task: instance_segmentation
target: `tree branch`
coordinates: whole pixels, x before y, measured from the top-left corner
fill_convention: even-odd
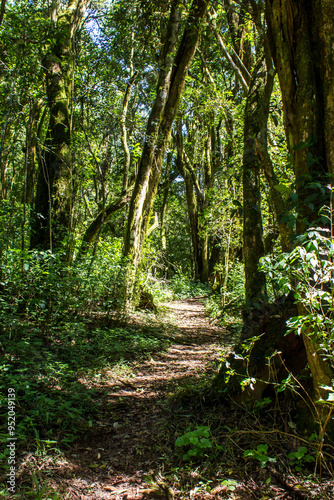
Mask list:
[[[234,49],[232,49],[234,58],[230,54],[226,47],[222,37],[217,27],[213,16],[210,16],[210,21],[214,31],[216,38],[221,49],[236,75],[239,78],[243,88],[247,92],[249,87],[249,83],[251,76],[247,69]]]
[[[110,205],[104,210],[101,211],[98,215],[91,223],[88,227],[84,235],[79,253],[82,254],[86,253],[95,236],[96,236],[98,232],[101,228],[104,223],[107,222],[111,215],[120,209],[129,201],[130,197],[129,196],[125,196],[116,202]]]

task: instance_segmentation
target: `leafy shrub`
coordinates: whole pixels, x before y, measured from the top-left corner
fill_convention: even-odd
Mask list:
[[[281,293],[287,294],[292,291],[297,302],[304,306],[305,314],[291,318],[288,322],[289,331],[294,331],[298,334],[305,332],[315,336],[323,353],[330,363],[334,364],[333,352],[334,344],[334,331],[333,327],[334,311],[334,272],[332,239],[329,230],[324,228],[312,228],[298,238],[298,244],[291,253],[283,253],[275,261],[267,256],[261,259],[261,267],[267,274]]]
[[[188,450],[182,456],[183,460],[191,460],[191,459],[204,456],[207,451],[212,448],[212,442],[209,438],[210,434],[210,428],[207,426],[199,426],[196,430],[188,432],[176,439],[175,446]]]
[[[304,464],[315,462],[315,458],[311,455],[308,452],[308,448],[304,446],[300,446],[296,452],[292,452],[288,454],[288,458],[292,461],[293,468],[297,471],[301,471]]]
[[[244,458],[248,458],[246,457],[252,458],[259,461],[261,465],[262,468],[265,467],[268,462],[276,462],[276,458],[270,458],[268,455],[268,445],[266,444],[261,444],[257,446],[256,451],[255,449],[251,449],[245,450],[244,454]]]
[[[156,351],[160,352],[167,347],[168,342],[160,327],[151,326],[120,328],[106,328],[88,327],[86,323],[67,322],[58,327],[51,327],[52,344],[47,343],[38,337],[36,330],[31,329],[22,333],[19,341],[4,335],[0,336],[4,359],[0,366],[0,392],[6,400],[8,387],[14,387],[19,403],[17,410],[17,435],[22,443],[34,436],[59,438],[66,442],[71,440],[86,427],[89,420],[98,416],[99,408],[96,402],[97,389],[89,388],[81,379],[83,372],[85,378],[93,376],[96,371],[112,366],[121,360],[138,359]],[[6,404],[0,410],[1,422],[6,422]],[[0,432],[6,433],[6,427],[0,427]]]
[[[244,289],[244,265],[238,261],[231,264],[225,289],[221,288],[220,290],[209,297],[206,302],[206,310],[209,316],[213,318],[220,318],[224,319],[230,314],[240,313],[239,312],[245,300]]]
[[[186,276],[178,272],[173,278],[170,284],[174,294],[175,298],[182,299],[207,295],[211,292],[209,285],[196,281],[192,281]]]

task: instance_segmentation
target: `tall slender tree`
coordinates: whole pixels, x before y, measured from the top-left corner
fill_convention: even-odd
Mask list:
[[[166,37],[159,61],[159,75],[156,96],[147,124],[146,135],[136,181],[129,208],[128,220],[125,234],[123,256],[128,259],[128,263],[124,291],[124,302],[127,309],[132,304],[135,275],[141,259],[141,252],[161,174],[163,163],[171,132],[172,125],[176,115],[189,67],[197,47],[201,30],[202,21],[205,15],[208,4],[208,0],[194,0],[189,11],[188,18],[181,41],[178,43],[181,14],[181,3],[177,0],[172,3],[170,16],[166,32]]]

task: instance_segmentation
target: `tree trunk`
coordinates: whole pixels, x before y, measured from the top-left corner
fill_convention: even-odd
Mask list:
[[[193,265],[194,278],[198,280],[200,279],[203,271],[203,261],[202,257],[201,244],[199,236],[198,207],[198,198],[195,193],[192,176],[189,170],[187,169],[183,159],[182,129],[181,124],[179,124],[177,134],[177,149],[178,153],[177,158],[177,167],[185,183],[187,207],[190,229],[192,245]]]
[[[329,14],[334,11],[332,3],[325,0],[284,1],[278,0],[266,0],[266,13],[274,61],[278,73],[282,94],[286,135],[289,149],[292,156],[296,179],[296,189],[298,196],[297,233],[301,233],[317,217],[317,213],[326,200],[320,194],[314,183],[318,182],[327,183],[326,174],[334,172],[333,143],[333,122],[334,98],[333,65],[328,64],[333,61],[333,42],[334,20]],[[315,195],[311,203],[307,201],[312,194]],[[325,7],[329,7],[324,18]]]
[[[36,102],[32,102],[30,108],[29,122],[27,126],[26,137],[26,167],[23,198],[23,203],[30,205],[32,205],[33,201],[35,178],[35,174],[37,158],[38,137],[39,121],[42,108],[41,105],[41,101]]]
[[[329,205],[329,190],[327,198],[325,189],[320,187],[328,182],[328,173],[334,174],[334,8],[332,0],[306,0],[302,1],[288,0],[266,0],[266,14],[274,60],[278,74],[282,93],[286,134],[289,149],[292,155],[296,179],[296,189],[298,196],[297,233],[301,233],[318,218],[318,210],[326,203]],[[306,332],[303,336],[313,380],[315,396],[323,395],[322,385],[327,385],[333,375],[327,362],[322,357],[315,339],[310,336],[311,332]],[[303,307],[299,304],[299,313],[303,315]]]
[[[7,115],[5,122],[4,128],[2,132],[1,142],[0,149],[0,179],[1,183],[0,198],[2,200],[6,199],[8,191],[7,173],[8,162],[10,150],[10,144],[12,143],[13,135],[13,131],[11,126],[8,122],[8,117]]]
[[[87,252],[91,244],[98,234],[101,229],[102,225],[108,221],[112,214],[121,209],[129,201],[129,197],[123,197],[118,201],[110,205],[99,213],[97,217],[92,221],[86,230],[82,242],[81,248],[79,254],[83,254]]]
[[[124,303],[126,309],[131,308],[135,275],[140,262],[142,246],[145,238],[147,227],[160,178],[164,158],[171,132],[171,128],[177,112],[189,67],[197,46],[201,29],[201,21],[205,14],[208,0],[194,0],[189,12],[188,21],[183,36],[175,55],[179,30],[180,17],[179,6],[178,0],[173,3],[167,30],[167,35],[160,62],[160,68],[157,95],[148,122],[145,141],[134,190],[130,203],[128,221],[124,241],[123,255],[128,261],[124,290]]]
[[[6,0],[1,0],[0,15],[0,27],[1,25],[4,17],[6,5]]]
[[[259,259],[264,255],[263,231],[261,211],[260,176],[260,162],[256,145],[258,140],[266,143],[267,127],[267,122],[269,114],[269,99],[264,99],[266,93],[271,94],[273,83],[273,77],[265,70],[262,60],[254,71],[247,97],[244,122],[243,182],[243,253],[245,269],[245,289],[246,301],[250,303],[257,300],[266,298],[266,279],[264,274],[258,270]],[[260,71],[264,72],[265,76],[260,76]]]
[[[122,113],[120,122],[121,124],[121,138],[125,159],[124,167],[123,186],[123,193],[126,193],[128,187],[131,158],[130,151],[128,146],[127,137],[127,132],[126,121],[128,106],[131,95],[131,91],[134,83],[138,75],[138,71],[132,76],[131,76],[130,80],[127,86],[123,101]]]
[[[282,252],[288,252],[292,250],[293,242],[292,238],[293,234],[292,228],[289,227],[288,224],[282,221],[282,217],[287,214],[288,209],[281,193],[275,188],[279,183],[269,153],[268,154],[267,141],[264,143],[257,142],[257,145],[259,158],[260,158],[262,168],[269,185],[270,197],[272,201],[277,222],[279,229],[279,233],[281,241]]]
[[[168,269],[167,246],[166,223],[167,208],[170,185],[170,173],[171,165],[173,154],[170,152],[167,157],[167,161],[165,173],[165,181],[163,191],[163,196],[161,214],[161,225],[160,229],[161,241],[162,254],[163,274],[166,280],[168,277]]]
[[[40,161],[35,202],[35,211],[31,234],[30,248],[59,250],[70,233],[73,190],[71,151],[71,126],[70,105],[72,89],[73,69],[73,37],[82,19],[89,0],[72,0],[65,11],[58,14],[54,12],[52,16],[55,28],[54,39],[48,48],[42,62],[46,75],[45,79],[47,99],[50,117],[44,149],[44,153],[41,157]]]

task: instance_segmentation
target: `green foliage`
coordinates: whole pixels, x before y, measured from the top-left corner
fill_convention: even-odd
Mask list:
[[[297,302],[303,305],[305,314],[291,318],[287,323],[289,328],[288,333],[292,331],[299,335],[305,333],[314,337],[318,343],[323,354],[332,365],[333,363],[333,355],[334,339],[333,330],[334,296],[333,292],[334,280],[334,272],[332,238],[328,229],[322,228],[312,228],[298,238],[298,244],[291,253],[282,254],[274,260],[267,256],[261,260],[261,267],[272,281],[277,291],[286,294],[293,292]]]
[[[173,278],[170,283],[171,288],[174,294],[175,298],[179,299],[183,299],[191,297],[196,297],[210,294],[210,290],[209,286],[198,281],[193,281],[185,275],[178,273]]]
[[[268,445],[266,444],[261,444],[257,446],[256,451],[255,449],[251,449],[245,450],[244,454],[244,458],[252,458],[259,461],[261,465],[262,468],[265,467],[268,462],[276,462],[276,458],[270,458],[268,455]]]
[[[292,461],[293,468],[297,471],[301,471],[303,465],[315,462],[315,458],[311,455],[309,454],[308,449],[308,448],[304,446],[300,446],[296,452],[292,452],[288,454],[288,458]]]
[[[29,490],[24,492],[25,496],[27,499],[36,500],[60,500],[61,497],[51,488],[46,485],[41,485],[38,480],[38,479],[35,473],[32,477],[33,483],[33,489],[29,489]]]
[[[22,442],[34,436],[60,438],[64,443],[68,443],[87,427],[89,420],[98,418],[99,410],[95,402],[97,389],[89,388],[81,377],[93,377],[96,372],[116,365],[119,361],[139,359],[157,351],[160,352],[167,347],[168,342],[158,327],[127,328],[98,328],[83,323],[63,322],[59,327],[55,327],[51,330],[48,343],[39,338],[39,332],[30,328],[26,333],[22,333],[20,342],[1,336],[1,344],[4,356],[4,360],[0,367],[0,390],[4,398],[8,387],[13,387],[20,402],[17,412],[17,434]],[[5,422],[5,406],[0,410],[2,422]],[[5,433],[5,427],[0,432]]]
[[[210,428],[207,426],[199,426],[196,430],[187,432],[187,433],[179,437],[175,442],[175,446],[183,449],[189,449],[182,455],[183,461],[192,460],[199,457],[203,457],[213,445],[211,440],[209,439],[210,435]]]
[[[234,491],[236,488],[238,484],[238,481],[232,479],[228,479],[221,482],[222,487],[223,486],[225,486],[227,487],[229,491]]]
[[[105,240],[97,247],[94,260],[88,257],[71,266],[65,265],[61,255],[46,251],[23,252],[15,247],[2,248],[2,260],[0,266],[0,347],[2,358],[0,366],[0,391],[4,399],[9,386],[13,387],[20,403],[17,408],[17,435],[22,443],[35,438],[51,438],[68,444],[88,426],[89,422],[97,418],[100,410],[95,403],[97,389],[86,386],[85,377],[93,377],[96,372],[126,361],[148,356],[153,352],[165,350],[168,341],[160,325],[156,326],[147,321],[140,327],[122,327],[110,318],[108,312],[119,299],[121,263],[121,246],[119,238]],[[5,405],[0,408],[1,421],[5,422]],[[2,425],[0,431],[4,437],[7,429]]]
[[[226,285],[221,287],[218,286],[218,290],[206,300],[206,312],[213,318],[221,318],[223,321],[228,322],[230,316],[236,315],[237,316],[244,303],[245,298],[244,283],[244,268],[243,264],[237,260],[234,263],[230,263]],[[215,269],[223,274],[224,270],[223,266],[216,266]],[[213,290],[217,287],[213,284]]]

